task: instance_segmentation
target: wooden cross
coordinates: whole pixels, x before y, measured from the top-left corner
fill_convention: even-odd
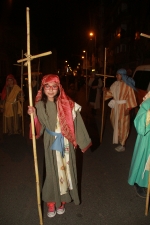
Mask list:
[[[17,59],[17,63],[27,62],[28,72],[28,77],[29,95],[29,105],[32,106],[33,106],[32,94],[31,77],[31,60],[37,58],[44,56],[46,56],[52,54],[52,52],[51,51],[36,55],[32,56],[30,53],[30,24],[29,13],[29,9],[27,6],[26,10],[26,14],[27,30],[27,53],[26,58],[18,60]],[[43,225],[42,212],[41,208],[40,191],[39,177],[38,168],[37,158],[36,147],[36,140],[35,136],[34,121],[33,114],[31,114],[31,119],[32,137],[33,148],[34,162],[35,170],[36,182],[37,198],[38,208],[40,223],[40,225]]]
[[[145,214],[147,217],[148,213],[149,205],[150,191],[150,169],[149,167],[149,171],[148,184],[147,192],[146,201]],[[139,35],[147,38],[150,38],[150,35],[149,35],[142,33]]]
[[[104,105],[105,97],[103,93],[103,97],[102,112],[102,118],[101,122],[102,120],[101,124],[100,139],[100,144],[102,141],[103,132],[104,122],[104,109],[105,103]],[[104,88],[105,88],[107,76],[108,77],[114,78],[114,76],[108,75],[106,75],[106,56],[107,48],[105,48],[104,64],[104,74],[95,74],[97,75],[105,77],[104,78]]]

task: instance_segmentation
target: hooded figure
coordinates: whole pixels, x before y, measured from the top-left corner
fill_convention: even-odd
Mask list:
[[[128,76],[127,75],[127,71],[124,69],[122,68],[118,70],[117,73],[118,74],[120,74],[122,78],[123,81],[129,86],[135,90],[136,90],[135,85],[135,81],[133,80],[134,79]]]

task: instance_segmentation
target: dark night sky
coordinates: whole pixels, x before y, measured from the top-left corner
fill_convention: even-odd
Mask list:
[[[7,7],[5,1],[1,0],[1,7],[0,15],[1,13],[1,18],[9,20],[9,24],[14,24],[24,26],[26,26],[26,7],[30,7],[30,21],[31,31],[35,33],[39,40],[40,47],[40,51],[48,51],[52,48],[57,48],[58,57],[65,59],[69,58],[73,54],[80,54],[85,47],[88,40],[88,33],[91,27],[91,16],[97,6],[97,0],[94,1],[90,0],[27,0],[7,0]]]

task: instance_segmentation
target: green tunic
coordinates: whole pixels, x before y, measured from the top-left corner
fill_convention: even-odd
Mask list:
[[[134,124],[138,134],[135,145],[132,160],[129,175],[128,182],[130,185],[134,185],[134,183],[137,183],[139,186],[148,188],[147,187],[148,185],[148,177],[149,171],[145,170],[146,163],[150,154],[150,125],[149,123],[146,127],[146,121],[147,111],[150,110],[150,98],[149,98],[143,102],[134,121]]]
[[[57,119],[57,111],[56,104],[53,102],[48,101],[46,104],[46,109],[45,111],[44,105],[42,101],[39,101],[36,105],[38,118],[39,120],[42,125],[41,134],[44,132],[44,138],[45,158],[46,172],[46,176],[42,192],[42,198],[44,202],[55,202],[57,207],[61,206],[61,202],[65,202],[68,203],[74,200],[74,202],[77,206],[80,203],[78,193],[77,180],[76,161],[75,150],[72,144],[70,142],[69,145],[70,149],[69,154],[69,164],[72,182],[73,186],[73,190],[68,190],[67,194],[60,195],[60,192],[58,174],[56,156],[56,151],[52,150],[50,150],[50,146],[51,146],[55,139],[55,137],[48,134],[45,130],[45,128],[47,128],[52,131],[55,132],[56,125]],[[76,141],[80,148],[83,149],[87,147],[91,142],[91,140],[87,132],[79,111],[76,112],[76,117],[74,121]]]

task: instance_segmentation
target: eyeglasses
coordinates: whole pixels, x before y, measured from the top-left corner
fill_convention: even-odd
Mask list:
[[[49,90],[49,89],[56,90],[58,89],[58,86],[56,85],[50,86],[49,84],[45,84],[44,87],[44,89]]]

